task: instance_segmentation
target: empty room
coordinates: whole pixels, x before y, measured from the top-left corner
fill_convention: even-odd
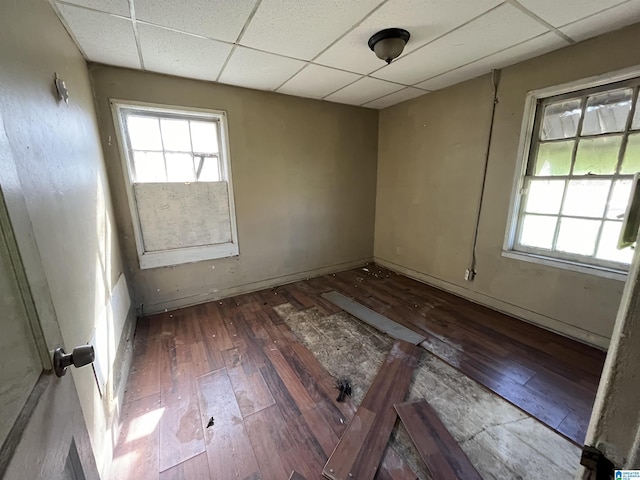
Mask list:
[[[301,480],[640,479],[640,257],[634,253],[640,218],[640,0],[0,0],[0,274],[3,314],[0,332],[0,479]]]

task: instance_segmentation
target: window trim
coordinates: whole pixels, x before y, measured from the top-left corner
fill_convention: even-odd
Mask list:
[[[228,132],[227,115],[225,111],[192,107],[170,105],[109,98],[110,102],[115,133],[118,145],[129,207],[140,268],[145,269],[230,257],[239,255],[239,249],[235,206]],[[224,175],[227,183],[231,228],[231,241],[226,243],[149,252],[144,251],[144,244],[135,196],[130,155],[127,141],[123,134],[123,124],[121,120],[121,110],[126,108],[171,115],[188,115],[206,118],[215,118],[219,126],[219,169]]]
[[[640,64],[634,66],[619,70],[557,85],[529,91],[526,96],[521,127],[513,182],[502,252],[503,257],[526,261],[568,270],[624,281],[627,276],[627,270],[624,270],[542,255],[538,252],[528,252],[514,249],[518,225],[518,220],[521,207],[522,196],[532,144],[532,137],[536,122],[536,113],[538,102],[547,98],[563,95],[569,96],[573,93],[586,89],[603,87],[607,85],[632,79],[640,76]]]

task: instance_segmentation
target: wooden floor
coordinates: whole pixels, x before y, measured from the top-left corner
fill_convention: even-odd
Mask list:
[[[597,349],[537,327],[378,267],[369,265],[366,270],[356,269],[309,281],[308,285],[296,284],[289,287],[311,295],[333,289],[351,297],[377,312],[426,336],[427,340],[423,346],[464,373],[579,445],[583,444],[606,353]]]
[[[225,300],[139,319],[134,346],[134,357],[121,416],[123,425],[114,457],[112,479],[287,479],[294,469],[309,480],[316,479],[356,410],[350,402],[336,403],[335,382],[271,307],[287,303],[299,310],[315,308],[327,316],[340,310],[319,295],[334,289],[428,337],[425,346],[467,374],[578,443],[583,438],[605,354],[591,348],[370,265],[367,270],[357,269]],[[415,479],[404,463],[387,450],[384,467],[376,478]]]

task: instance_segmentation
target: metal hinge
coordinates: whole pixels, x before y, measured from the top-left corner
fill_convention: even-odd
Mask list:
[[[592,475],[585,477],[591,480],[613,480],[614,476],[614,465],[601,451],[594,447],[585,445],[582,450],[580,462]]]

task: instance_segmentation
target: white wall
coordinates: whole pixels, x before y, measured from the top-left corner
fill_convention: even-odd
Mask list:
[[[0,4],[0,109],[12,159],[3,159],[0,177],[28,277],[50,349],[62,344],[68,351],[91,340],[97,327],[102,344],[107,346],[108,358],[102,358],[107,367],[113,361],[122,331],[127,331],[126,317],[130,315],[128,290],[121,279],[123,268],[115,227],[86,63],[48,3],[41,0],[3,0]],[[92,368],[71,369],[99,468],[106,470],[110,462],[113,428],[112,421],[116,418],[118,399],[112,376],[106,396],[100,397]],[[55,71],[64,79],[70,93],[69,105],[62,103],[56,98],[53,81]],[[111,298],[115,288],[118,298]]]

